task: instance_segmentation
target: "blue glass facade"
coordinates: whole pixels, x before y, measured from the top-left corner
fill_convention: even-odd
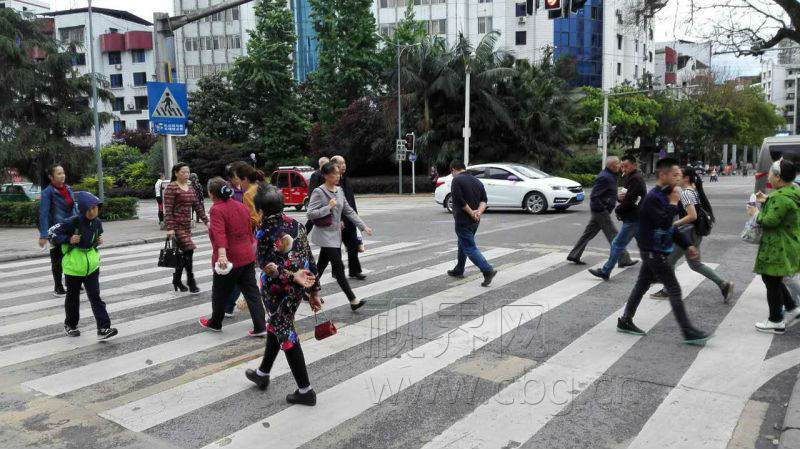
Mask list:
[[[581,10],[574,14],[570,14],[569,18],[554,19],[554,34],[553,38],[554,50],[554,57],[558,58],[566,54],[572,54],[576,60],[577,78],[571,83],[575,86],[583,86],[602,87],[602,62],[603,55],[602,51],[603,25],[603,0],[589,0]]]
[[[291,4],[296,26],[297,42],[294,56],[295,64],[295,69],[294,71],[295,79],[299,82],[306,80],[309,74],[318,69],[319,59],[318,41],[310,18],[311,8],[308,0],[292,0]]]

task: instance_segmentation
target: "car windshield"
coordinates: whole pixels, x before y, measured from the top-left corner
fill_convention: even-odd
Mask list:
[[[540,179],[550,177],[550,175],[544,172],[532,167],[524,165],[510,165],[510,167],[524,176],[530,178],[536,179]]]

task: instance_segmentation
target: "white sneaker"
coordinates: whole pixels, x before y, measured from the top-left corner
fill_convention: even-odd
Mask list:
[[[756,322],[755,325],[757,331],[768,333],[781,334],[785,333],[785,325],[784,321],[777,323],[767,320],[761,322]]]
[[[784,319],[785,327],[790,327],[796,324],[800,323],[800,305],[791,311],[785,311],[784,315]]]

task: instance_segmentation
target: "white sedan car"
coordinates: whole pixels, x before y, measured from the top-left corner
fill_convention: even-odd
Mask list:
[[[520,164],[506,163],[471,165],[467,170],[485,185],[489,208],[520,208],[532,214],[538,214],[543,213],[550,208],[558,210],[562,210],[581,203],[585,196],[582,186],[577,182],[563,178],[551,176],[535,168]],[[450,193],[452,179],[452,175],[439,178],[435,192],[435,200],[438,204],[442,204],[448,211],[452,212],[452,197]]]

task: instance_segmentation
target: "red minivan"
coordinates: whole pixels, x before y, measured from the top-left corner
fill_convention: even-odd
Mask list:
[[[307,208],[309,199],[309,180],[315,168],[308,166],[285,166],[279,168],[271,174],[271,183],[280,189],[283,193],[286,206],[293,206],[299,211]]]

